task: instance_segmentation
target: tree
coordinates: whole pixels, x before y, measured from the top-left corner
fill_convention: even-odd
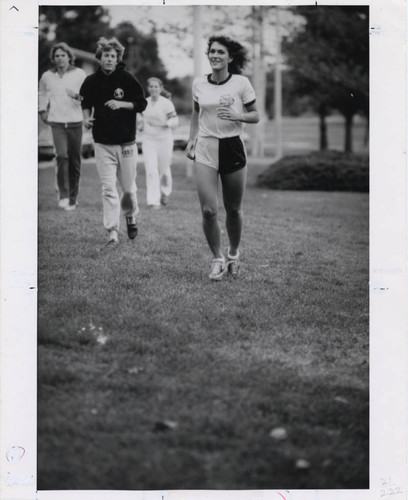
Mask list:
[[[42,6],[40,9],[40,37],[44,34],[48,41],[57,42],[64,41],[69,45],[80,49],[93,52],[96,48],[96,41],[102,36],[110,36],[112,32],[110,28],[110,17],[107,9],[100,6]]]
[[[97,40],[102,36],[108,37],[115,36],[125,47],[124,60],[127,64],[129,71],[133,72],[140,80],[143,85],[151,75],[165,80],[167,73],[158,53],[158,46],[155,32],[144,34],[137,30],[132,23],[128,22],[121,23],[113,29],[110,25],[110,18],[108,10],[104,7],[98,6],[85,7],[79,6],[65,7],[45,6],[40,8],[40,21],[39,71],[40,75],[51,66],[49,55],[52,45],[62,40],[72,47],[95,53]]]
[[[41,6],[39,18],[39,76],[52,65],[49,60],[49,55],[52,45],[59,42],[65,42],[69,45],[76,48],[94,53],[96,49],[96,42],[102,36],[111,36],[112,32],[110,28],[110,18],[106,8],[98,6],[89,6],[85,7],[81,6]]]
[[[335,7],[299,7],[296,11],[305,18],[306,24],[297,30],[294,36],[286,38],[283,45],[287,63],[295,81],[299,95],[308,95],[315,112],[320,116],[321,138],[320,144],[322,149],[327,147],[325,118],[331,109],[337,109],[345,118],[345,151],[352,152],[352,125],[354,116],[359,110],[368,116],[368,64],[368,8],[364,6]]]
[[[132,23],[126,21],[121,23],[114,28],[113,33],[124,46],[125,48],[124,60],[127,65],[127,69],[135,74],[142,84],[145,86],[149,77],[156,76],[164,81],[166,80],[167,72],[163,63],[159,56],[158,45],[155,30],[148,34],[142,33],[136,29]]]

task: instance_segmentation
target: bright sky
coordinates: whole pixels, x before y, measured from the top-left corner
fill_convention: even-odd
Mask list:
[[[151,32],[152,21],[157,25],[157,36],[159,47],[159,54],[167,69],[169,78],[180,77],[193,74],[193,58],[186,55],[186,49],[191,52],[193,48],[192,31],[192,12],[190,7],[163,7],[141,6],[110,6],[109,10],[112,25],[114,26],[123,21],[128,21],[133,23],[137,30],[147,32]],[[161,28],[169,25],[170,22],[190,31],[190,34],[186,34],[184,41],[178,41],[175,35],[161,32]],[[202,69],[204,73],[209,68],[207,59],[204,53],[205,49],[205,43],[203,39],[203,50]],[[184,51],[181,45],[181,43],[184,47]]]
[[[193,75],[193,6],[129,6],[112,6],[108,7],[113,27],[123,21],[130,21],[138,30],[150,33],[154,24],[156,28],[160,56],[168,71],[169,78],[180,77],[187,75]],[[207,36],[214,33],[223,33],[243,43],[251,51],[251,39],[253,35],[252,5],[201,5],[197,10],[201,20],[199,24],[202,28],[203,36],[201,43],[202,56],[200,73],[211,71],[205,53]],[[263,33],[264,47],[267,53],[264,57],[264,61],[267,66],[274,62],[274,51],[277,45],[276,17],[277,13],[275,6],[265,7],[265,13],[263,21]],[[281,35],[287,33],[294,27],[303,23],[303,19],[293,15],[293,11],[289,8],[279,7],[279,14]]]

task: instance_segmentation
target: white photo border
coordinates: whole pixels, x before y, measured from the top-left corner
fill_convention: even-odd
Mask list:
[[[0,265],[0,384],[0,498],[7,500],[128,500],[185,500],[252,499],[271,500],[284,498],[288,500],[372,500],[392,495],[397,500],[407,497],[407,212],[406,111],[407,107],[406,66],[406,3],[402,0],[334,1],[257,1],[256,5],[317,5],[368,5],[370,9],[370,488],[366,490],[335,490],[167,491],[36,491],[36,396],[37,358],[37,97],[38,49],[38,2],[34,0],[2,0],[0,6]],[[149,5],[156,6],[209,5],[217,2],[172,0],[142,1],[92,1],[86,5]],[[83,5],[77,0],[43,0],[40,5]],[[247,6],[250,2],[240,0],[230,4]]]

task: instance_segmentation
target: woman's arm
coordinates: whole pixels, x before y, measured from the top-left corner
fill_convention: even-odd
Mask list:
[[[255,103],[248,106],[245,106],[246,112],[242,113],[241,118],[242,117],[240,121],[247,123],[258,123],[260,118],[259,119],[259,114],[257,110],[256,104]]]
[[[40,116],[44,123],[48,124],[48,109],[49,101],[46,83],[45,84],[45,79],[44,75],[43,75],[40,80],[39,85],[39,104],[38,108]]]
[[[240,113],[234,110],[227,106],[221,106],[217,108],[217,117],[221,119],[233,121],[240,121],[246,123],[259,123],[259,116],[255,102],[249,106],[245,106],[246,111],[244,113]]]
[[[85,128],[89,129],[92,128],[94,120],[93,115],[94,114],[90,112],[92,111],[88,109],[83,109],[84,120],[83,124],[84,123]]]
[[[190,125],[190,134],[188,142],[186,149],[187,157],[191,159],[195,159],[195,148],[196,140],[198,132],[198,126],[199,108],[197,103],[193,102],[193,108]]]

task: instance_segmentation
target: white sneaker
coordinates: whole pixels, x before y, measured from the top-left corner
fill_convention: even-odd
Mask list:
[[[109,232],[109,238],[108,243],[119,243],[118,232],[116,230],[112,230],[110,231]]]
[[[69,204],[69,198],[61,198],[58,202],[58,207],[63,209],[67,207]]]
[[[209,279],[213,281],[221,281],[226,269],[225,260],[224,258],[214,258],[212,261],[211,268],[211,272],[209,276]]]
[[[77,203],[76,203],[73,205],[69,204],[66,206],[64,208],[65,211],[72,211],[76,210],[77,206]]]

